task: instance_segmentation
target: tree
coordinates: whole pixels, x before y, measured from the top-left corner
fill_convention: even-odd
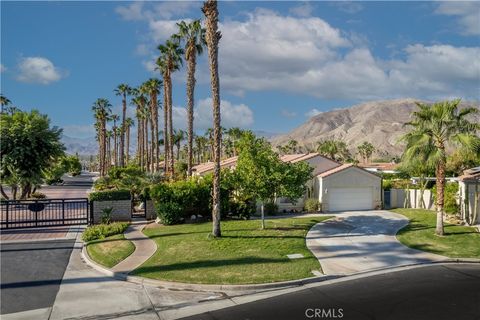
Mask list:
[[[321,155],[329,157],[331,159],[338,161],[345,161],[352,157],[350,155],[346,143],[340,140],[324,140],[319,142],[317,150]]]
[[[134,97],[131,102],[136,106],[137,128],[137,146],[136,155],[139,167],[143,170],[144,166],[144,147],[143,149],[144,141],[144,130],[143,128],[145,115],[144,112],[145,107],[146,99],[143,93],[143,91],[138,88],[135,88],[132,93]]]
[[[464,171],[468,169],[480,165],[480,155],[475,153],[470,150],[463,148],[464,149],[459,149],[455,151],[451,154],[447,156],[446,170],[448,175],[458,176],[462,175]]]
[[[374,151],[375,151],[375,147],[370,143],[366,141],[365,141],[357,147],[358,153],[361,155],[363,163],[367,163],[371,157]]]
[[[237,177],[237,183],[236,187],[239,193],[245,198],[249,198],[262,201],[262,228],[265,228],[264,220],[263,207],[264,203],[275,203],[278,197],[285,197],[293,201],[304,195],[306,182],[310,179],[313,169],[307,163],[303,162],[292,164],[281,161],[278,155],[272,149],[270,144],[264,138],[257,138],[252,132],[246,132],[240,140],[238,144],[239,148],[239,154],[235,174]]]
[[[109,119],[113,121],[112,131],[113,133],[113,142],[114,140],[113,147],[114,147],[113,150],[114,166],[117,166],[118,164],[118,155],[117,150],[118,150],[117,146],[118,146],[117,142],[118,133],[117,126],[116,124],[119,119],[119,116],[115,114],[112,114]]]
[[[126,154],[125,158],[126,160],[126,164],[127,166],[130,159],[129,153],[130,143],[130,129],[134,124],[134,122],[132,118],[128,117],[125,121],[126,140],[126,146],[125,150]]]
[[[100,175],[103,176],[106,174],[106,159],[106,123],[108,118],[111,112],[111,105],[108,100],[103,98],[98,98],[92,107],[92,110],[97,123],[96,127],[98,131],[97,135],[99,140],[99,153],[100,171]]]
[[[126,84],[121,84],[117,86],[117,87],[114,91],[117,96],[121,96],[122,98],[122,121],[120,138],[119,155],[119,165],[123,167],[125,164],[125,125],[126,117],[127,99],[127,95],[131,95],[132,91],[132,88]]]
[[[152,162],[151,167],[151,171],[154,172],[158,171],[159,151],[159,143],[158,145],[159,137],[158,110],[159,104],[157,97],[160,93],[160,89],[162,84],[162,81],[156,78],[150,78],[145,84],[145,88],[150,96],[150,107],[149,109],[151,117],[150,116],[151,124],[151,141],[152,139],[151,148]]]
[[[173,141],[173,142],[177,149],[177,162],[180,158],[180,151],[181,143],[185,138],[185,131],[181,130],[174,130]]]
[[[60,140],[61,139],[62,129],[55,126],[51,127],[50,120],[46,115],[41,114],[36,110],[29,112],[18,111],[13,114],[2,114],[0,121],[0,128],[1,132],[0,141],[0,154],[1,158],[0,171],[0,175],[2,182],[12,186],[12,193],[16,199],[16,190],[21,187],[21,194],[20,199],[24,199],[30,195],[32,191],[32,187],[41,183],[43,179],[43,173],[50,168],[58,159],[64,155],[64,147]],[[2,196],[6,196],[2,189]]]
[[[444,209],[444,197],[447,155],[446,157],[446,150],[447,146],[453,144],[461,145],[463,147],[476,153],[480,153],[480,139],[477,134],[480,129],[480,124],[471,122],[467,120],[467,116],[478,113],[478,109],[471,107],[464,108],[459,110],[460,99],[455,100],[439,102],[430,105],[421,103],[417,103],[419,110],[412,113],[412,120],[405,125],[411,127],[411,131],[405,134],[402,138],[407,144],[405,154],[408,157],[413,157],[427,148],[432,148],[426,161],[430,165],[435,168],[437,196],[436,197],[437,218],[436,227],[436,235],[444,235],[443,221]]]
[[[4,106],[9,106],[11,103],[11,101],[6,97],[2,94],[0,94],[0,99],[1,113],[5,112],[4,111]]]
[[[194,106],[195,73],[196,67],[196,56],[202,54],[203,48],[206,44],[205,37],[205,30],[201,25],[200,20],[195,20],[187,24],[184,20],[177,24],[179,31],[176,36],[179,40],[183,40],[185,43],[185,59],[187,63],[187,143],[188,152],[187,159],[187,176],[191,176],[192,172],[193,158],[193,128],[194,114],[193,110]]]
[[[182,59],[181,57],[184,53],[178,42],[174,39],[168,39],[164,45],[159,45],[158,48],[161,54],[160,61],[157,63],[163,71],[163,78],[166,83],[165,92],[167,105],[165,106],[168,110],[167,114],[168,132],[168,168],[167,172],[172,179],[174,172],[173,141],[172,105],[172,82],[171,77],[173,72],[179,70],[182,63]]]
[[[218,44],[221,37],[221,33],[218,29],[218,12],[216,0],[208,0],[204,2],[202,10],[206,18],[205,25],[206,29],[206,33],[205,37],[208,50],[208,57],[210,73],[211,83],[213,115],[214,141],[214,169],[213,186],[212,209],[212,235],[216,237],[221,237],[220,220],[220,164],[221,138],[220,92],[220,86],[218,70]]]

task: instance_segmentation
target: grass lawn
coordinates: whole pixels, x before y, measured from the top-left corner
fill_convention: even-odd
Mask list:
[[[466,258],[480,258],[480,233],[476,232],[475,228],[467,226],[454,225],[445,223],[444,226],[445,235],[441,237],[435,235],[436,217],[436,213],[432,211],[417,209],[394,209],[393,211],[403,215],[410,219],[410,223],[404,228],[398,232],[397,237],[400,242],[409,247],[453,258],[461,257]]]
[[[189,224],[170,226],[162,226],[144,230],[144,233],[156,242],[158,249],[156,253],[133,273],[148,278],[189,283],[216,284],[246,284],[275,282],[309,277],[313,276],[312,270],[321,270],[319,262],[306,247],[305,240],[305,235],[312,226],[328,218],[327,216],[318,217],[278,219],[266,220],[267,229],[261,230],[261,224],[260,220],[234,221],[221,221],[222,237],[217,239],[208,237],[211,230],[211,223]],[[286,255],[300,253],[305,258],[290,260]]]
[[[117,234],[100,240],[96,240],[92,241],[87,244],[87,251],[90,258],[97,263],[106,267],[110,268],[114,266],[126,258],[134,252],[135,248],[134,244],[130,241],[125,239],[123,234]]]

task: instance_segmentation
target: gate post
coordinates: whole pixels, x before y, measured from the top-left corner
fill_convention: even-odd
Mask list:
[[[6,227],[8,230],[9,224],[9,202],[7,199],[6,204]]]
[[[65,199],[62,199],[62,224],[65,224]]]

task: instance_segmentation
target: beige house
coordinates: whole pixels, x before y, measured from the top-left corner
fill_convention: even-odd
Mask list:
[[[282,161],[286,162],[295,163],[303,161],[309,164],[313,169],[313,177],[307,184],[307,190],[304,196],[293,203],[288,199],[279,197],[276,201],[280,212],[303,211],[304,201],[308,198],[316,198],[322,205],[322,211],[365,210],[380,208],[382,203],[381,194],[381,178],[375,174],[358,167],[352,164],[346,164],[342,165],[317,153],[311,153],[307,154],[296,154],[284,155],[280,157]],[[202,176],[213,171],[213,162],[208,162],[193,167],[194,174]],[[235,168],[238,157],[233,157],[221,161],[221,167],[233,169]]]
[[[480,167],[476,167],[468,170],[465,170],[463,175],[459,177],[459,197],[460,211],[462,219],[466,222],[472,225],[480,225]]]

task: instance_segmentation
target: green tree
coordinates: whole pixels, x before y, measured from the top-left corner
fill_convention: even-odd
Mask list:
[[[122,130],[120,135],[119,158],[119,165],[123,167],[125,164],[125,126],[126,116],[127,100],[127,96],[132,94],[132,88],[126,84],[121,84],[117,86],[117,87],[114,91],[117,96],[121,96],[122,98],[122,117],[121,122],[122,120],[121,128]]]
[[[158,140],[159,142],[159,134],[158,113],[158,109],[161,105],[158,101],[158,96],[160,93],[160,89],[162,85],[162,80],[155,78],[151,78],[145,83],[146,89],[150,97],[150,106],[149,106],[151,129],[151,151],[150,151],[152,159],[151,167],[151,171],[154,172],[158,171],[159,147]]]
[[[185,59],[187,63],[187,143],[188,152],[187,159],[187,176],[191,176],[193,161],[193,134],[194,136],[193,128],[194,114],[193,110],[194,106],[195,73],[196,67],[196,56],[202,54],[204,46],[206,45],[205,36],[205,30],[201,25],[200,20],[195,20],[187,24],[184,20],[177,24],[179,31],[175,37],[185,42]]]
[[[413,155],[421,153],[426,148],[433,147],[428,157],[427,163],[435,168],[437,194],[436,195],[437,220],[436,227],[436,235],[444,235],[443,221],[444,209],[444,198],[446,167],[447,158],[446,151],[447,146],[453,144],[461,145],[463,147],[476,153],[480,152],[480,139],[477,134],[480,129],[480,124],[468,121],[467,117],[478,112],[477,108],[464,108],[459,110],[460,99],[455,100],[439,102],[430,105],[421,103],[417,103],[419,110],[412,113],[412,120],[405,125],[411,127],[411,131],[405,134],[402,138],[407,143],[405,154],[408,157],[414,157]]]
[[[368,163],[372,155],[375,151],[375,147],[370,143],[366,141],[365,141],[357,147],[358,153],[360,154],[363,163]]]
[[[130,156],[129,152],[130,146],[130,132],[131,128],[134,124],[134,122],[132,118],[128,117],[125,121],[125,129],[126,141],[125,154],[126,164],[127,166],[130,160]]]
[[[278,197],[284,197],[289,198],[292,202],[304,195],[306,182],[310,179],[313,170],[306,162],[301,162],[293,164],[282,162],[279,157],[272,149],[270,144],[264,138],[257,138],[252,132],[246,132],[238,143],[239,151],[237,166],[234,173],[237,177],[237,183],[236,187],[239,193],[245,198],[249,198],[261,201],[262,207],[262,228],[265,228],[263,207],[265,203],[274,203]]]
[[[212,97],[213,123],[214,135],[214,170],[213,185],[212,208],[212,233],[214,237],[221,237],[220,223],[221,213],[221,208],[220,185],[221,181],[220,160],[222,135],[221,130],[220,90],[220,84],[218,68],[218,45],[221,37],[221,33],[218,29],[218,16],[217,1],[213,0],[208,0],[203,3],[202,11],[206,18],[205,23],[206,31],[205,38],[207,43],[211,85]]]
[[[20,199],[24,199],[30,195],[33,187],[42,181],[44,171],[48,170],[64,153],[64,146],[60,141],[62,129],[50,125],[50,119],[45,115],[41,114],[36,110],[29,112],[18,111],[12,114],[2,114],[0,121],[1,134],[0,141],[1,169],[0,172],[2,181],[12,186],[14,197],[16,200],[16,190],[21,187],[21,192]],[[2,188],[2,196],[6,196]]]
[[[111,105],[108,100],[103,98],[98,98],[95,102],[92,107],[92,111],[94,112],[94,116],[96,120],[97,137],[99,142],[99,167],[100,175],[104,176],[106,172],[107,160],[107,154],[106,150],[107,144],[107,134],[106,123],[108,119],[111,112]]]
[[[329,157],[329,158],[337,161],[341,161],[345,162],[351,158],[350,152],[348,150],[346,143],[340,140],[324,140],[319,142],[317,150],[321,155]]]
[[[173,141],[173,142],[177,149],[177,162],[180,158],[180,153],[181,143],[184,139],[185,141],[185,131],[179,129],[177,130],[178,129],[174,130]]]

